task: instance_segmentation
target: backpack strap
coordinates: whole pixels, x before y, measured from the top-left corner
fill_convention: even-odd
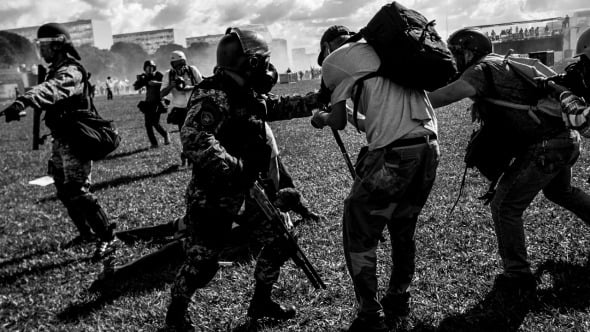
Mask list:
[[[189,65],[187,66],[188,68],[189,76],[191,80],[192,85],[195,86],[198,84],[197,80],[193,72],[193,67]]]
[[[361,132],[358,128],[358,119],[357,119],[360,100],[361,95],[364,87],[364,81],[374,77],[380,76],[379,70],[368,74],[356,80],[352,87],[352,91],[355,91],[353,99],[354,108],[353,113],[354,124],[358,132]]]
[[[69,58],[70,62],[70,64],[74,64],[81,72],[83,77],[82,76],[83,88],[83,98],[87,100],[88,106],[88,110],[94,112],[92,113],[98,114],[92,98],[89,93],[89,84],[87,71],[85,69],[79,62],[74,59]]]

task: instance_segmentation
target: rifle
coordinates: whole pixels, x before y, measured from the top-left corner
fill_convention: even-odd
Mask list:
[[[291,252],[291,257],[294,263],[300,268],[301,268],[314,287],[317,289],[326,289],[326,286],[313,266],[309,261],[291,234],[278,209],[270,202],[263,189],[257,181],[251,189],[250,193],[252,197],[256,202],[269,221],[273,222],[277,227],[281,235],[288,245]]]
[[[33,121],[33,145],[32,150],[38,150],[40,144],[43,144],[46,136],[42,137],[40,135],[40,128],[41,116],[42,110],[38,108],[34,108]],[[46,73],[47,75],[46,68],[42,65],[38,65],[37,84],[41,84],[45,81]]]

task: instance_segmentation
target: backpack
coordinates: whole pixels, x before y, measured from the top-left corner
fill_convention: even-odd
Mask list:
[[[88,83],[86,71],[81,65],[74,61],[83,74],[83,95],[88,101],[88,109],[84,110],[78,110],[65,113],[61,121],[63,132],[74,153],[81,158],[91,160],[99,160],[104,158],[119,146],[121,139],[116,128],[111,120],[105,120],[99,114],[93,102],[93,100],[88,94]]]
[[[429,21],[420,13],[411,9],[407,9],[396,1],[381,8],[364,28],[346,42],[355,42],[363,38],[373,47],[381,60],[381,65],[375,76],[384,76],[402,86],[432,91],[444,86],[456,75],[457,71],[452,55],[446,44],[441,38],[434,28],[435,21]]]
[[[519,153],[530,144],[550,136],[563,128],[560,123],[555,123],[563,118],[561,104],[544,91],[538,90],[535,78],[552,76],[556,73],[536,59],[512,57],[507,55],[502,64],[507,66],[534,91],[537,101],[533,104],[519,104],[497,98],[486,97],[482,101],[472,104],[472,112],[477,113],[482,120],[479,128],[473,132],[468,143],[464,160],[467,168],[477,168],[482,175],[491,182],[487,192],[479,199],[484,199],[486,204],[490,202],[493,197],[496,185]],[[483,72],[490,85],[494,86],[491,70],[488,64],[483,63]],[[490,104],[509,109],[505,113],[486,110]],[[508,115],[510,111],[511,117],[504,116],[499,118],[503,114]],[[509,122],[513,122],[510,127]],[[515,134],[515,129],[519,132]]]
[[[393,3],[383,6],[363,29],[348,39],[346,43],[355,42],[363,38],[372,46],[381,60],[381,64],[377,71],[360,78],[354,84],[353,88],[356,92],[353,99],[355,125],[358,129],[357,119],[358,105],[362,91],[364,80],[378,76],[383,76],[404,87],[433,91],[446,85],[457,73],[456,65],[450,50],[434,28],[435,21],[429,21],[421,14],[394,1]]]

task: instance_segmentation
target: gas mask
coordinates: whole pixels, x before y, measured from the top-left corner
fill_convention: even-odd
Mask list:
[[[248,64],[249,68],[248,73],[248,80],[253,90],[260,94],[266,94],[270,92],[278,80],[278,73],[274,65],[270,62],[270,58],[266,56],[255,55],[248,58]]]

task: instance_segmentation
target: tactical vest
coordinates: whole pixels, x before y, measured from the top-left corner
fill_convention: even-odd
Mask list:
[[[475,98],[473,107],[480,117],[485,126],[489,129],[498,132],[503,141],[514,148],[522,148],[545,139],[551,138],[567,129],[562,119],[537,111],[533,114],[540,120],[539,124],[524,110],[511,108],[490,103],[483,99]],[[483,60],[481,64],[487,83],[491,88],[491,93],[487,97],[510,101],[520,104],[536,104],[538,94],[521,80],[515,73],[505,68],[499,68],[503,65],[494,61]]]
[[[65,114],[79,110],[88,110],[90,105],[88,93],[88,84],[86,71],[81,64],[73,59],[69,58],[62,63],[59,67],[49,71],[46,76],[44,82],[55,77],[56,74],[59,69],[65,67],[72,65],[76,66],[82,74],[83,80],[83,90],[81,94],[77,94],[68,98],[59,101],[52,105],[45,106],[45,116],[44,118],[46,125],[51,131],[54,136],[60,136],[60,119],[64,117]]]
[[[218,73],[213,76],[206,78],[196,87],[199,89],[213,89],[223,91],[227,96],[230,107],[229,115],[215,135],[228,153],[241,159],[247,162],[255,162],[259,167],[260,172],[267,172],[270,161],[270,152],[266,160],[249,160],[254,155],[261,155],[254,152],[268,149],[265,126],[266,106],[264,99],[259,97],[255,92],[250,89],[245,89],[237,86],[233,80],[222,73]]]

